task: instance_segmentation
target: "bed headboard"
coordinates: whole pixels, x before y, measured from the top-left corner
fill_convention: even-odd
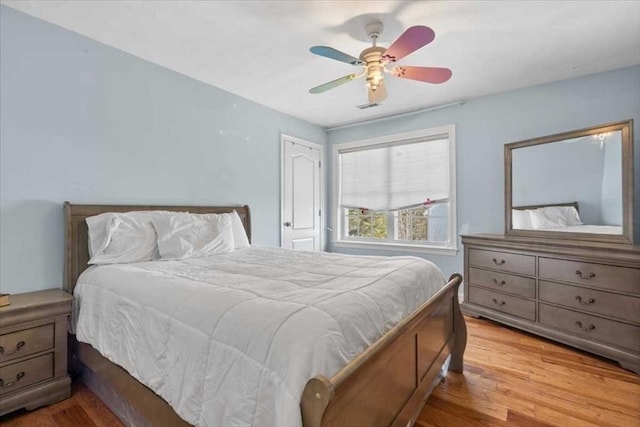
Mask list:
[[[577,201],[573,201],[575,202],[570,202],[551,204],[534,205],[522,206],[513,206],[512,209],[523,210],[532,209],[536,209],[546,207],[556,207],[561,206],[574,207],[579,213],[579,205]]]
[[[65,240],[64,289],[72,293],[79,275],[88,267],[89,256],[88,247],[88,230],[85,218],[107,212],[121,212],[155,210],[189,212],[198,214],[211,213],[224,213],[237,211],[243,223],[248,237],[251,243],[251,230],[250,211],[248,205],[240,206],[150,206],[128,205],[76,205],[69,202],[64,202]]]

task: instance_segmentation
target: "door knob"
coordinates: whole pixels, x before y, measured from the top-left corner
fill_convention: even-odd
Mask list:
[[[293,226],[292,225],[292,223],[288,221],[284,223],[284,226],[289,227]]]

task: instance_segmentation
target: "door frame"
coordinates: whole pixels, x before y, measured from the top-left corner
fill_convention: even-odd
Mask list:
[[[284,196],[285,182],[284,172],[285,158],[284,160],[285,151],[284,147],[286,142],[291,142],[319,150],[320,163],[319,174],[320,198],[320,209],[321,213],[320,218],[320,250],[324,252],[326,219],[325,200],[325,172],[326,161],[324,153],[324,145],[312,142],[286,134],[281,133],[280,140],[280,221],[279,225],[280,231],[280,246],[281,248],[284,240]]]

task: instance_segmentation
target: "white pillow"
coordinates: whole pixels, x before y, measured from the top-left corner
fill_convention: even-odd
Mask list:
[[[554,206],[552,207],[545,207],[534,210],[529,210],[531,220],[534,228],[539,229],[543,229],[563,227],[578,225],[582,225],[577,210],[572,206]]]
[[[90,249],[93,245],[92,254],[88,264],[102,264],[127,263],[149,261],[158,258],[158,253],[156,243],[156,235],[150,219],[142,216],[114,213],[107,213],[103,218],[87,217],[87,222],[90,226],[90,235],[93,228],[93,238],[90,242]]]
[[[88,227],[88,252],[91,259],[101,249],[106,247],[109,231],[112,224],[112,219],[116,216],[123,218],[129,218],[133,221],[143,222],[148,221],[161,216],[170,216],[176,214],[176,212],[166,211],[129,211],[131,212],[119,213],[109,212],[86,218],[86,222]]]
[[[246,231],[243,224],[241,219],[238,213],[234,210],[231,214],[230,212],[232,223],[232,228],[234,240],[235,249],[240,249],[250,247],[250,243],[247,236]]]
[[[512,209],[512,229],[533,229],[533,227],[530,216],[529,211],[526,210]]]
[[[167,217],[160,217],[153,220],[153,225],[157,234],[157,243],[161,260],[176,260],[195,257],[208,256],[216,254],[233,252],[234,248],[234,237],[232,229],[231,214],[206,214],[202,215],[184,213]]]
[[[560,206],[556,207],[544,208],[547,209],[555,209],[559,214],[563,215],[568,226],[582,225],[582,223],[578,212],[576,208],[572,206]]]
[[[98,252],[99,248],[103,246],[107,238],[108,229],[111,223],[111,220],[114,214],[112,213],[104,213],[95,216],[87,217],[85,220],[88,227],[88,250],[90,258],[93,258],[94,254]]]
[[[529,210],[530,218],[534,229],[546,229],[564,227],[568,226],[566,222],[562,216],[547,215],[544,211],[540,209],[534,210]]]

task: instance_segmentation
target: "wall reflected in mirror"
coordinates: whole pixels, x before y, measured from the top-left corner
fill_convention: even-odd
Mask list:
[[[545,230],[561,232],[599,233],[621,235],[622,231],[623,212],[622,189],[622,132],[618,130],[517,148],[512,151],[512,228],[524,230]]]

